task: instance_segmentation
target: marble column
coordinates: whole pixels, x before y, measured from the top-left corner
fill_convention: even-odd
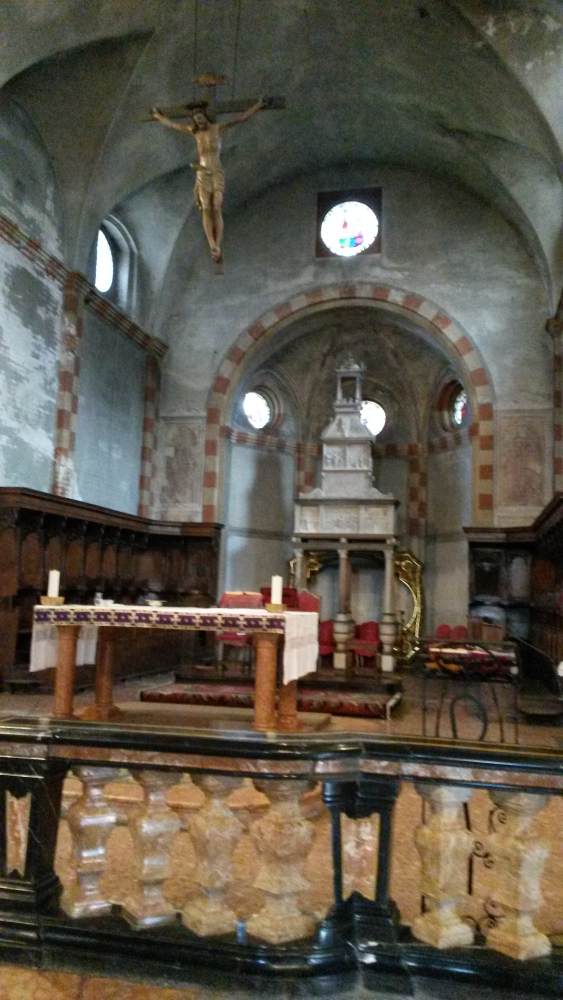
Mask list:
[[[548,845],[531,830],[532,822],[547,802],[547,795],[495,790],[490,792],[494,805],[501,811],[498,815],[502,822],[497,822],[495,831],[487,838],[487,847],[494,863],[492,870],[493,880],[490,897],[502,909],[497,924],[486,932],[488,946],[513,958],[521,960],[548,955],[552,949],[549,940],[534,924],[534,917],[541,903],[540,881],[549,850]]]
[[[397,623],[395,607],[395,586],[394,567],[395,545],[393,540],[388,540],[384,548],[385,566],[383,604],[383,616],[380,625],[380,632],[382,645],[381,668],[383,672],[394,672],[396,664],[396,657],[394,651],[397,638]]]
[[[350,612],[350,566],[349,553],[347,545],[347,540],[344,536],[340,541],[338,550],[339,564],[339,609],[334,624],[334,639],[336,648],[333,659],[335,669],[346,669],[348,665],[347,645],[353,634],[353,622]]]
[[[296,589],[301,590],[305,588],[305,556],[302,549],[295,549],[295,560],[294,583]]]
[[[472,944],[474,933],[472,927],[462,919],[459,913],[460,904],[468,890],[468,863],[473,850],[474,842],[472,835],[466,828],[462,806],[469,800],[472,794],[472,788],[456,786],[416,783],[416,789],[432,812],[429,819],[415,830],[415,843],[422,861],[422,880],[421,889],[427,909],[413,921],[412,932],[415,937],[439,949]]]

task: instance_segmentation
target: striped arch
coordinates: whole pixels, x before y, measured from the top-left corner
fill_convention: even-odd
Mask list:
[[[443,310],[431,301],[411,292],[385,285],[366,283],[341,285],[329,285],[298,294],[263,314],[240,334],[221,362],[208,397],[203,488],[203,521],[216,521],[218,516],[222,465],[221,456],[221,439],[227,435],[226,418],[232,395],[238,384],[245,365],[257,343],[281,330],[304,314],[346,303],[366,305],[377,303],[390,306],[399,314],[418,317],[450,354],[456,355],[466,375],[466,381],[472,397],[474,421],[470,432],[474,440],[474,468],[473,515],[474,523],[481,525],[493,524],[494,393],[491,381],[480,352],[468,334]]]

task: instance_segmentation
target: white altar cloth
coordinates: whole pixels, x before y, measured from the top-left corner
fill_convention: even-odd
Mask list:
[[[57,626],[49,624],[36,624],[34,621],[32,635],[30,657],[30,672],[37,671],[55,667],[57,662]],[[76,665],[95,664],[96,654],[98,627],[91,625],[85,625],[80,628],[77,644],[76,659]]]
[[[283,634],[283,683],[286,684],[316,670],[318,655],[318,613],[293,611],[279,613],[260,609],[186,608],[131,606],[118,604],[110,606],[71,605],[53,606],[38,605],[34,607],[30,665],[30,672],[57,666],[57,625],[80,625],[80,630],[77,645],[77,665],[95,662],[98,627],[136,628],[157,628],[185,630],[236,631],[251,634]]]

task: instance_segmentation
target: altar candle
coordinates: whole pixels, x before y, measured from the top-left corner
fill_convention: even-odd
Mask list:
[[[49,571],[48,579],[48,583],[47,596],[52,597],[59,597],[60,571],[54,569]]]
[[[282,576],[274,575],[271,579],[271,603],[280,605],[282,602],[282,596],[283,580]]]

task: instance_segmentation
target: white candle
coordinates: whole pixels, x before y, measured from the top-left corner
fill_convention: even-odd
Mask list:
[[[283,580],[282,576],[274,575],[271,579],[271,604],[282,604],[282,596]]]
[[[48,583],[47,596],[52,597],[59,597],[60,571],[54,569],[49,571],[48,579]]]

